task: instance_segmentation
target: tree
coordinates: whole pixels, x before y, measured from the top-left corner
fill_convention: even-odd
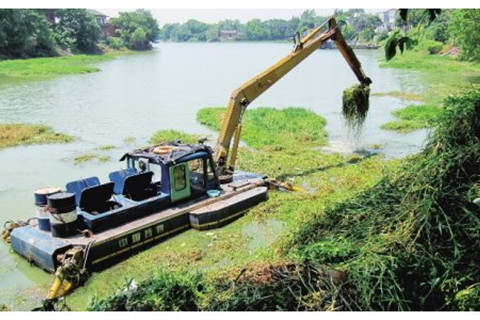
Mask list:
[[[55,28],[55,36],[58,43],[69,48],[76,49],[85,52],[93,52],[96,48],[97,43],[100,37],[100,28],[96,21],[95,17],[85,9],[61,9],[56,12],[59,21]]]
[[[371,41],[374,37],[376,28],[382,25],[382,21],[377,15],[373,14],[364,14],[356,17],[352,19],[352,23],[351,24],[355,31],[359,33],[360,37],[366,41]]]
[[[120,12],[119,17],[113,18],[110,21],[119,31],[121,37],[129,48],[136,50],[144,50],[151,47],[151,43],[159,39],[160,35],[160,29],[157,21],[152,15],[150,11],[142,9],[138,9],[133,12]],[[144,32],[145,36],[144,43],[140,46],[138,42]],[[173,31],[173,29],[169,29],[169,33]],[[132,37],[135,33],[135,39]]]
[[[216,42],[220,40],[219,35],[219,29],[218,24],[214,24],[210,26],[205,33],[207,43],[208,42]]]
[[[268,32],[268,40],[284,40],[288,37],[285,32],[287,28],[287,21],[280,19],[272,19],[264,22],[264,25]]]
[[[252,40],[256,41],[260,40],[264,40],[266,39],[268,35],[268,31],[265,27],[260,19],[253,19],[249,21],[248,21],[246,25],[246,32],[247,40]]]
[[[451,14],[451,19],[448,28],[450,34],[456,45],[461,46],[461,56],[463,59],[480,61],[480,9],[456,9]]]
[[[55,55],[55,41],[49,24],[40,10],[20,9],[2,9],[0,12],[0,54],[8,57],[19,58],[46,56]]]
[[[163,40],[172,40],[172,34],[175,29],[179,28],[180,24],[178,23],[174,23],[172,24],[166,24],[161,28],[159,37]]]
[[[132,33],[130,41],[130,47],[135,50],[143,50],[147,49],[146,46],[148,47],[148,43],[146,35],[146,33],[143,29],[139,27]]]
[[[405,48],[410,49],[418,43],[418,39],[409,35],[408,32],[408,23],[409,19],[413,19],[410,16],[411,12],[415,17],[416,20],[419,16],[418,22],[418,26],[423,26],[426,22],[428,16],[428,23],[433,22],[442,11],[441,9],[423,9],[419,10],[405,9],[399,9],[397,17],[407,23],[407,25],[402,28],[404,30],[397,29],[387,40],[385,44],[385,57],[388,62],[391,59],[395,56],[397,52],[397,46],[402,54]]]

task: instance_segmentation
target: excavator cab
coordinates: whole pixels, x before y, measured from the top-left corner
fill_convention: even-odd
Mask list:
[[[208,190],[214,189],[218,189],[220,186],[213,161],[211,148],[201,144],[197,145],[193,145],[177,143],[170,143],[150,147],[145,149],[135,150],[125,155],[121,160],[126,160],[127,167],[126,171],[131,172],[133,176],[143,175],[148,175],[149,180],[148,184],[152,186],[158,193],[168,194],[172,203],[187,199],[192,199],[201,196],[206,195]],[[130,177],[126,179],[135,179],[134,177]]]

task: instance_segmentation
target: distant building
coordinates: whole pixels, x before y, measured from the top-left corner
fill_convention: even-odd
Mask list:
[[[396,10],[394,9],[389,9],[384,11],[376,13],[382,22],[382,25],[378,27],[376,31],[378,32],[387,31],[391,31],[394,29],[395,23]]]
[[[233,40],[237,37],[238,33],[237,30],[220,30],[219,33],[219,37],[222,39],[229,40]]]
[[[108,16],[104,14],[99,11],[92,9],[87,9],[88,12],[95,16],[95,18],[98,24],[102,26],[103,25],[107,24],[107,18]]]

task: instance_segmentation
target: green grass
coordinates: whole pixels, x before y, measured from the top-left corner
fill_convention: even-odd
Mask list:
[[[395,111],[394,110],[393,115],[399,119],[399,120],[386,123],[381,125],[381,128],[387,130],[394,130],[400,133],[409,133],[416,130],[425,128],[429,128],[433,126],[436,120],[441,113],[443,109],[441,107],[430,105],[410,105],[406,107]]]
[[[0,124],[0,149],[10,147],[21,145],[41,144],[52,143],[65,143],[72,142],[74,138],[65,134],[54,132],[51,127],[44,125],[22,124]]]
[[[327,134],[324,128],[327,122],[324,118],[310,110],[292,107],[280,110],[266,107],[263,107],[250,110],[244,114],[242,134],[242,139],[249,147],[273,150],[287,150],[287,152],[292,152],[302,148],[309,149],[307,148],[326,144],[327,138]],[[221,107],[201,109],[197,115],[197,120],[202,124],[214,130],[219,130],[223,115],[226,109]]]
[[[463,61],[447,56],[433,55],[426,52],[418,51],[405,51],[404,54],[395,56],[391,61],[381,63],[381,67],[389,68],[408,69],[419,71],[422,84],[427,88],[424,92],[420,94],[419,100],[427,104],[440,105],[445,97],[449,95],[458,93],[474,84],[480,84],[480,64]]]
[[[177,140],[179,140],[183,143],[197,143],[201,136],[196,134],[190,134],[171,129],[167,130],[160,130],[154,133],[150,140],[150,143],[155,144],[170,142]]]
[[[101,55],[79,55],[59,57],[43,58],[37,58],[21,60],[22,59],[0,61],[0,76],[17,77],[46,76],[89,73],[101,71],[98,67],[92,66],[94,64],[101,62],[112,60],[115,55],[109,54],[105,54]]]

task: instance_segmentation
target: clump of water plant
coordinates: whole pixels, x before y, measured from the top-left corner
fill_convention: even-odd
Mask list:
[[[111,157],[107,155],[101,155],[94,153],[83,153],[76,155],[73,159],[73,161],[75,166],[80,165],[84,163],[96,160],[101,163],[103,163],[107,162],[111,160]]]
[[[310,110],[296,107],[291,107],[283,109],[278,109],[267,107],[255,108],[244,113],[243,121],[242,140],[248,144],[248,146],[259,149],[265,149],[278,151],[283,150],[290,152],[294,150],[320,146],[326,144],[327,140],[327,134],[325,129],[326,121],[323,117]],[[219,130],[225,109],[226,108],[205,108],[200,110],[197,115],[197,120],[202,124],[214,130]]]
[[[348,88],[343,91],[343,96],[342,113],[346,121],[347,128],[356,136],[357,136],[361,133],[362,127],[367,115],[369,107],[369,103],[370,87],[363,85],[355,85],[349,88]]]
[[[107,144],[109,145],[104,145],[97,148],[97,150],[104,151],[109,151],[115,149],[116,147],[115,145]]]
[[[156,144],[175,141],[180,141],[183,143],[198,143],[198,140],[202,137],[199,135],[186,133],[171,129],[166,130],[160,130],[154,133],[150,140],[151,144]]]
[[[52,143],[65,143],[73,141],[74,138],[66,134],[54,132],[51,127],[44,125],[40,125],[17,123],[12,124],[0,124],[0,149],[3,148],[21,145],[41,144]]]

